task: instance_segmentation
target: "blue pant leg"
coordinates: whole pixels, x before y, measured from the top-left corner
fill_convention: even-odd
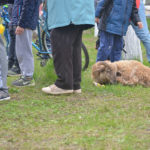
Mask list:
[[[147,54],[147,58],[150,63],[150,36],[147,23],[145,12],[145,8],[142,0],[140,1],[139,14],[140,18],[143,24],[143,28],[141,29],[140,29],[132,23],[131,24],[135,31],[137,36],[138,36],[138,37],[142,42],[146,50]]]
[[[107,32],[103,31],[101,31],[100,34],[100,47],[98,49],[96,62],[99,61],[104,61],[109,59],[110,58],[110,54],[113,46],[113,35]]]
[[[123,40],[122,36],[116,35],[114,35],[114,41],[112,51],[110,57],[111,62],[117,61],[121,60],[123,45]]]

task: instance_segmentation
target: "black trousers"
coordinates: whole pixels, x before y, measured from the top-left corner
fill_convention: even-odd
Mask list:
[[[20,69],[19,65],[16,55],[15,45],[17,44],[15,44],[16,42],[16,33],[15,35],[16,26],[9,25],[11,26],[9,26],[10,40],[9,52],[8,59],[8,68],[11,69],[14,64],[15,66],[19,71]]]
[[[76,90],[82,88],[80,87],[81,77],[81,55],[82,35],[82,30],[80,27],[73,25],[69,25],[69,26],[53,29],[51,32],[51,41],[53,52],[53,57],[55,70],[58,78],[55,83],[56,86],[63,89],[71,89]]]

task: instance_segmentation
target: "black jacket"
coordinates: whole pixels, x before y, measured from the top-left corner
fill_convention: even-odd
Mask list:
[[[41,2],[41,0],[1,0],[0,3],[0,5],[9,3],[10,4],[14,4],[12,13],[12,17],[11,24],[22,27],[23,28],[31,29],[32,30],[36,29],[37,21],[38,21],[39,11],[39,6]]]

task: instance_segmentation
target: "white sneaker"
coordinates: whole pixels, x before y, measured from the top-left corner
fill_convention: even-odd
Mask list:
[[[73,92],[77,94],[81,94],[82,92],[82,90],[80,89],[76,90],[73,90]]]
[[[47,87],[43,88],[42,87],[42,91],[45,93],[54,95],[67,94],[73,93],[73,90],[68,90],[62,89],[58,87],[54,84]]]

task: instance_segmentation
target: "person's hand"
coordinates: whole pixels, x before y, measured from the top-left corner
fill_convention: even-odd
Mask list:
[[[23,28],[19,26],[17,26],[15,34],[16,33],[18,35],[22,34],[24,32],[24,28]]]
[[[98,24],[100,20],[97,16],[95,19],[96,24],[97,22]]]
[[[39,16],[42,16],[43,14],[43,3],[42,3],[39,8]]]
[[[143,28],[143,26],[142,22],[137,22],[138,27],[139,29]]]

